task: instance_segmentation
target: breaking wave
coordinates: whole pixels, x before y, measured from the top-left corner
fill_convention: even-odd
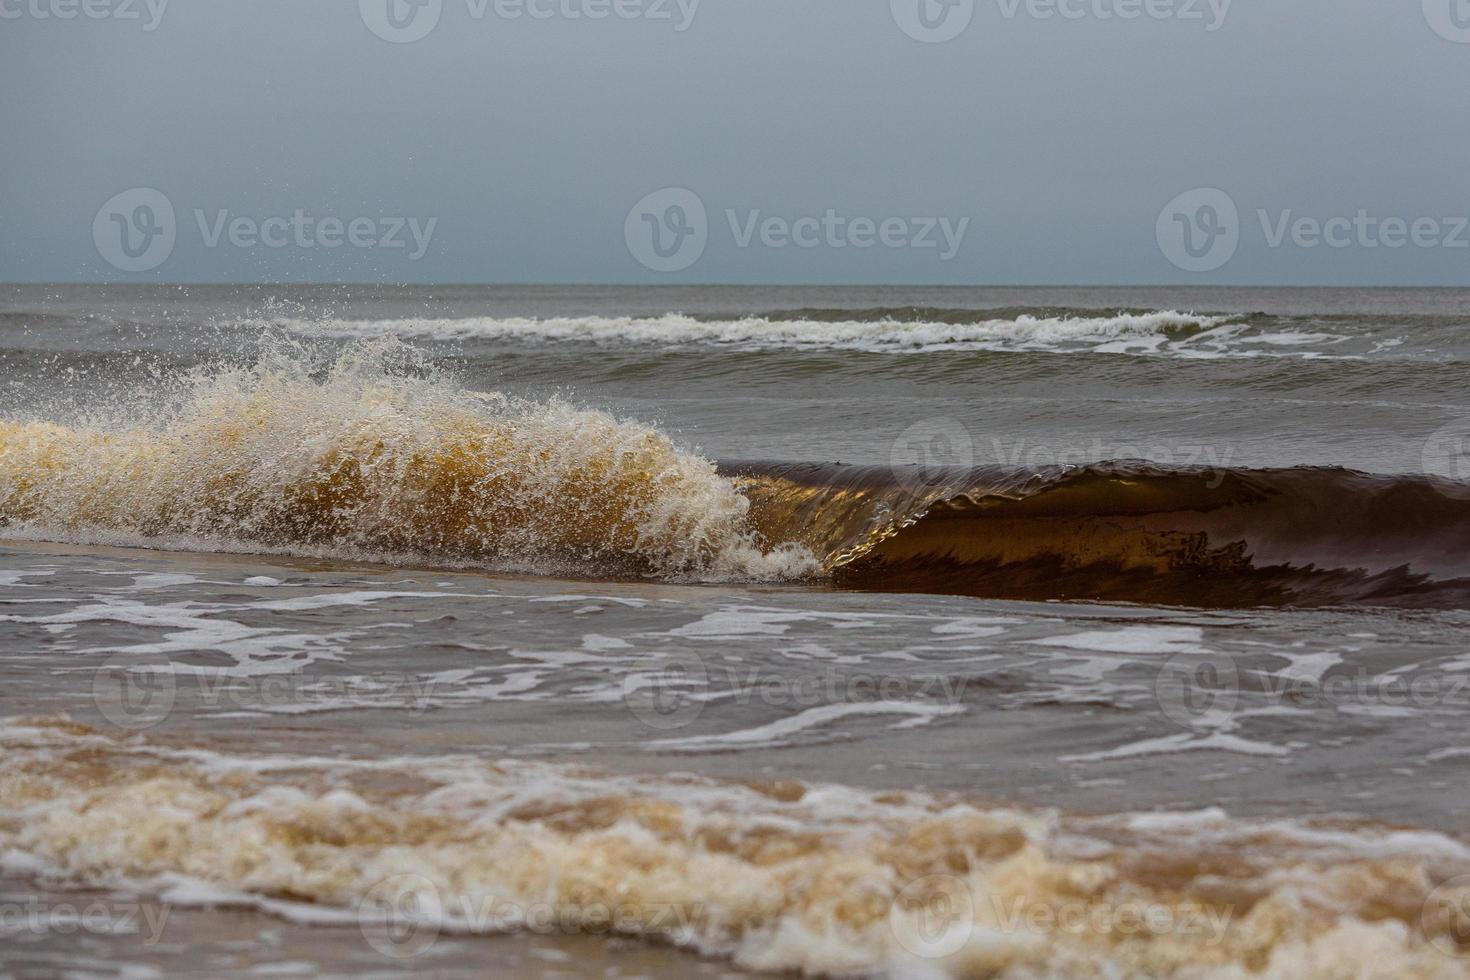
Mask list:
[[[1423,476],[1382,476],[1330,468],[1263,470],[1166,467],[1142,461],[1034,470],[729,463],[724,467],[753,502],[752,519],[769,537],[807,545],[840,584],[858,588],[967,594],[992,598],[1093,600],[1228,607],[1260,605],[1357,603],[1458,608],[1470,603],[1470,487]]]
[[[1421,476],[1381,476],[1336,469],[1188,469],[1132,461],[1040,469],[915,469],[807,463],[716,463],[678,447],[655,428],[555,401],[540,402],[470,390],[398,340],[354,341],[331,350],[274,336],[252,364],[204,368],[161,384],[164,390],[71,421],[0,419],[0,528],[10,537],[195,550],[257,552],[609,578],[630,576],[693,581],[790,580],[822,576],[841,587],[1037,600],[1094,600],[1206,606],[1361,603],[1442,608],[1470,603],[1470,487]]]
[[[0,522],[12,536],[211,550],[249,550],[392,561],[410,560],[609,575],[628,574],[721,579],[793,577],[813,571],[814,561],[798,547],[764,547],[747,523],[748,502],[709,460],[678,449],[656,429],[556,402],[540,403],[466,390],[395,341],[356,344],[330,355],[278,340],[250,367],[214,367],[187,376],[152,418],[85,419],[73,425],[0,419]]]
[[[443,341],[514,341],[536,343],[619,344],[728,347],[745,350],[838,350],[875,352],[1092,350],[1102,352],[1146,352],[1201,336],[1237,318],[1164,311],[1104,315],[1062,311],[1022,312],[995,318],[973,311],[895,310],[801,311],[793,314],[714,319],[671,314],[654,317],[492,318],[365,320],[277,320],[277,325],[305,334],[343,338],[397,337]]]

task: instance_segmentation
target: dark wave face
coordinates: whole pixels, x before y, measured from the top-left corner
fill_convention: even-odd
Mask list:
[[[946,471],[800,464],[727,463],[723,466],[753,502],[753,522],[769,539],[807,544],[841,586],[882,591],[936,592],[1021,600],[1094,600],[1218,607],[1360,603],[1413,607],[1457,607],[1470,602],[1470,487],[1427,477],[1391,477],[1329,468],[1219,471],[1119,462],[1036,473],[988,469]]]

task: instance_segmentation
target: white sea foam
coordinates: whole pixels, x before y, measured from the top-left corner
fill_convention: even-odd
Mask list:
[[[749,501],[704,457],[680,449],[654,428],[556,402],[532,402],[466,389],[395,340],[355,344],[334,352],[270,336],[250,367],[213,366],[179,382],[167,411],[142,405],[77,425],[0,417],[0,519],[11,537],[214,551],[273,551],[308,556],[471,565],[530,571],[573,570],[592,575],[635,573],[702,580],[785,579],[813,574],[818,562],[803,546],[762,542],[748,521]]]
[[[492,318],[365,320],[277,320],[278,326],[309,335],[348,338],[402,337],[446,341],[501,341],[549,343],[717,346],[744,349],[824,349],[882,352],[917,352],[955,350],[1007,350],[1094,349],[1106,352],[1150,352],[1173,340],[1184,341],[1237,321],[1234,317],[1162,311],[1106,316],[1045,317],[1025,316],[968,323],[913,322],[890,319],[840,322],[762,317],[727,320],[703,320],[675,313],[656,317]]]
[[[800,735],[812,729],[828,726],[848,718],[874,716],[901,716],[903,720],[889,726],[893,728],[910,728],[928,724],[940,717],[961,713],[966,709],[961,705],[928,704],[917,702],[888,702],[878,701],[817,706],[768,724],[721,734],[653,740],[645,743],[649,748],[665,750],[698,751],[731,747],[773,747],[791,744]]]
[[[832,785],[722,783],[693,776],[607,776],[536,762],[488,762],[468,756],[357,759],[233,754],[135,739],[117,742],[60,719],[0,723],[0,862],[13,873],[58,875],[84,886],[128,886],[174,903],[247,907],[310,924],[353,923],[369,932],[405,906],[426,911],[413,921],[433,933],[496,933],[517,928],[513,911],[543,905],[565,931],[607,931],[607,909],[619,909],[613,931],[680,944],[754,969],[819,974],[1074,980],[1148,976],[1178,980],[1464,980],[1470,972],[1454,951],[1454,922],[1432,914],[1431,892],[1470,869],[1470,852],[1459,842],[1431,832],[1234,819],[1221,811],[1081,817],[998,808],[919,793],[873,793]],[[1446,901],[1470,899],[1470,888],[1443,892]]]
[[[1150,626],[1133,626],[1115,630],[1089,631],[1028,641],[1029,644],[1074,650],[1141,655],[1165,655],[1206,652],[1201,645],[1203,637],[1202,630],[1196,627]]]
[[[1060,757],[1058,761],[1079,763],[1121,760],[1147,756],[1203,751],[1222,752],[1258,756],[1277,757],[1289,755],[1289,748],[1245,739],[1221,730],[1204,734],[1187,732],[1143,740],[1108,750]]]

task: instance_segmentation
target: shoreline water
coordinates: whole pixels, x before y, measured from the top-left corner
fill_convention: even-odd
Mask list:
[[[425,926],[436,902],[543,904],[587,926],[630,894],[682,908],[694,930],[675,937],[753,968],[919,975],[1083,976],[1101,964],[1155,976],[1467,976],[1463,951],[1451,941],[1462,874],[1467,618],[1462,601],[1398,609],[1383,596],[1202,601],[1238,570],[1217,552],[1238,539],[1253,567],[1402,573],[1394,589],[1455,582],[1460,499],[1425,447],[1464,415],[1461,293],[1389,297],[1241,295],[1222,324],[1097,315],[1101,302],[1031,290],[1005,310],[993,292],[890,295],[716,290],[671,319],[667,292],[463,290],[419,323],[431,291],[385,290],[298,321],[324,291],[303,290],[262,314],[263,291],[182,290],[175,306],[150,289],[41,291],[52,318],[36,321],[23,302],[0,310],[7,422],[33,455],[23,467],[0,437],[0,497],[35,510],[0,533],[0,641],[10,682],[1,694],[0,832],[21,949],[0,971],[123,964],[176,976],[192,947],[224,971],[394,975],[416,969],[723,975],[738,968],[641,941],[535,935],[493,939],[446,934],[406,960],[375,949],[359,909],[404,910],[397,942]],[[520,536],[485,538],[524,564],[423,560],[471,537],[413,495],[449,419],[512,419],[510,442],[543,479],[465,511]],[[868,532],[933,561],[936,547],[1011,550],[989,598],[939,594],[918,577],[829,582],[806,575],[685,574],[733,541],[744,563],[787,541],[829,560]],[[150,947],[109,919],[72,929],[90,887],[176,875],[175,927]],[[612,493],[591,493],[554,460],[580,446],[620,474],[627,446],[682,475],[669,484],[639,461]],[[731,315],[785,310],[799,322],[849,331],[822,349],[791,350]],[[1147,462],[1052,472],[1031,458],[1099,446],[1163,447]],[[373,331],[412,353],[356,374],[332,367]],[[308,356],[259,373],[261,329],[298,338]],[[301,461],[362,444],[367,468],[328,480]],[[1078,573],[1122,556],[1134,564],[1119,594]],[[1165,602],[1145,587],[1149,562],[1197,588]],[[189,910],[185,897],[238,905],[241,893],[280,912]],[[495,454],[450,439],[474,463],[442,472],[493,474]],[[1207,548],[1161,551],[1148,536],[1204,532]],[[1073,557],[1027,566],[1025,543],[1065,544]],[[560,317],[586,335],[528,338],[526,325]],[[176,419],[217,422],[226,439],[202,442]],[[1123,915],[1167,924],[1122,941]],[[1204,446],[1218,466],[1181,470],[1182,454]],[[972,915],[962,944],[953,939],[956,901]],[[1354,524],[1341,502],[1379,500]],[[71,888],[56,890],[45,868],[66,867]],[[916,352],[894,343],[915,329],[927,335]],[[753,527],[768,550],[740,551]],[[848,463],[720,463],[758,458]],[[26,895],[49,916],[29,925]]]

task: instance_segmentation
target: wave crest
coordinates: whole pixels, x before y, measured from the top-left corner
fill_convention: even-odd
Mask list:
[[[745,350],[839,350],[887,353],[969,350],[1095,350],[1101,352],[1147,352],[1234,322],[1239,318],[1166,311],[1106,314],[1069,311],[1015,312],[1002,316],[973,311],[893,310],[865,311],[815,311],[715,319],[673,314],[649,317],[491,318],[364,320],[278,320],[275,325],[309,335],[342,338],[398,337],[450,341],[663,345],[732,347]]]
[[[556,401],[541,403],[464,390],[405,346],[389,341],[353,344],[331,356],[278,338],[254,365],[198,372],[184,380],[170,407],[151,423],[90,421],[73,427],[40,421],[0,421],[0,521],[49,535],[82,535],[94,540],[180,545],[196,539],[212,549],[274,550],[369,559],[401,557],[450,563],[488,563],[510,567],[573,568],[586,573],[735,578],[778,578],[809,573],[815,563],[797,547],[764,549],[747,522],[748,501],[705,458],[677,449],[667,437],[652,428]]]
[[[841,585],[867,589],[964,594],[1003,599],[1128,601],[1152,604],[1225,607],[1357,603],[1436,608],[1462,608],[1470,599],[1470,491],[1429,477],[1376,475],[1332,468],[1265,470],[1168,467],[1137,460],[1078,467],[933,469],[770,463],[726,463],[725,468],[752,500],[752,519],[766,534],[810,546]]]

